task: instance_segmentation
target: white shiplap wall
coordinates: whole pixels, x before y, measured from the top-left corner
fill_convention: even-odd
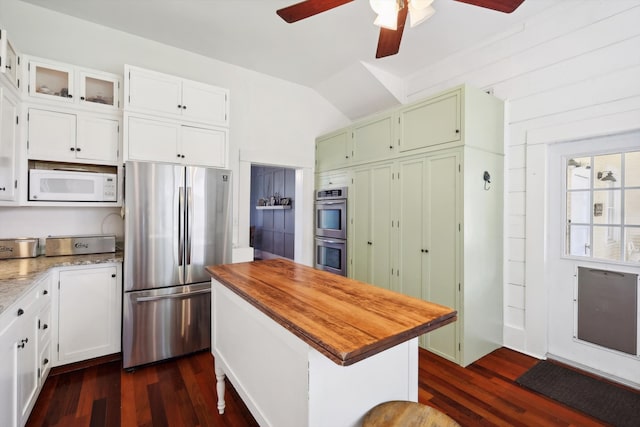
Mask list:
[[[548,257],[560,255],[560,249],[547,246],[548,215],[561,215],[561,212],[547,212],[548,186],[561,184],[548,182],[547,148],[554,143],[640,129],[640,0],[561,0],[523,25],[417,73],[406,81],[407,99],[412,101],[464,82],[482,88],[493,90],[494,95],[506,101],[507,115],[506,141],[507,165],[505,189],[505,280],[504,335],[505,345],[536,356],[544,357],[548,350],[548,302]],[[615,375],[616,357],[605,356],[578,362],[592,369]],[[640,382],[636,375],[629,378],[631,382]]]

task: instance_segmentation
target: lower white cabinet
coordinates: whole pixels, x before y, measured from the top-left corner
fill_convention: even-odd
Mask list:
[[[216,167],[225,167],[226,162],[228,139],[228,132],[226,128],[204,127],[189,126],[166,120],[155,120],[146,118],[130,116],[125,118],[127,125],[125,139],[125,160],[154,161],[176,163],[188,165],[198,165]]]
[[[90,266],[58,270],[58,281],[57,309],[58,313],[56,357],[55,366],[71,363],[119,352],[121,348],[121,299],[122,285],[120,264]]]
[[[41,339],[39,325],[40,313],[50,311],[51,303],[49,288],[49,281],[45,279],[29,291],[3,313],[0,320],[0,425],[12,427],[23,426],[26,422],[40,390],[44,373],[40,368],[40,356],[48,354],[46,348],[40,346]]]

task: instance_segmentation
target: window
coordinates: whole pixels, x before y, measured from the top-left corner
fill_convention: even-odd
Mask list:
[[[640,264],[640,150],[620,153],[566,158],[566,232],[565,251],[566,255],[629,263]]]

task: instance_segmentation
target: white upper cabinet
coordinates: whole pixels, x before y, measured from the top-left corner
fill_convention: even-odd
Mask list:
[[[0,73],[3,73],[11,84],[17,88],[19,87],[19,75],[20,77],[19,69],[20,61],[19,56],[14,47],[8,39],[7,30],[0,30]]]
[[[226,128],[189,126],[174,122],[150,119],[125,115],[127,126],[126,159],[132,160],[165,162],[216,167],[225,167],[228,132]]]
[[[29,159],[83,163],[116,164],[118,159],[119,149],[119,132],[120,124],[118,119],[84,114],[77,114],[30,108],[28,116],[28,136],[27,155]]]
[[[28,76],[29,80],[27,91],[33,99],[56,102],[62,105],[73,105],[101,111],[117,110],[120,106],[119,97],[121,82],[120,76],[113,74],[87,69],[66,64],[32,58],[28,58]]]
[[[6,89],[0,86],[0,200],[7,201],[14,201],[16,196],[16,152],[17,140],[18,118],[18,103],[8,94]]]
[[[125,65],[125,110],[129,111],[210,125],[223,126],[228,126],[228,90],[221,88],[161,73],[132,66]]]

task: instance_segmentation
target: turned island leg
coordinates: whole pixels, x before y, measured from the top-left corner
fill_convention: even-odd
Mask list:
[[[216,366],[215,368],[216,380],[217,380],[216,385],[216,389],[218,397],[218,402],[217,407],[220,415],[224,413],[225,406],[225,375],[224,371],[220,368]]]

